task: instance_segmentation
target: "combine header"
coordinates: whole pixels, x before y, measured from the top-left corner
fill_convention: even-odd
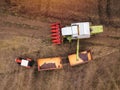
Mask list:
[[[61,44],[62,43],[61,32],[61,28],[60,23],[53,23],[51,26],[51,30],[52,36],[51,34],[52,42],[55,44]]]

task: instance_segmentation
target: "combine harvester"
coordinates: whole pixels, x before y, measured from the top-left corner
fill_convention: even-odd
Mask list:
[[[70,41],[74,39],[79,39],[90,38],[91,35],[96,34],[103,32],[103,26],[102,25],[98,25],[94,26],[90,24],[92,23],[88,22],[81,22],[79,23],[72,23],[71,26],[61,27],[60,23],[55,23],[51,24],[51,30],[52,36],[51,34],[52,42],[55,44],[62,44],[64,39],[65,38]]]

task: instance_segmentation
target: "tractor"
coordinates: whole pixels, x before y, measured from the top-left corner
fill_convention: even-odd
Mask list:
[[[17,57],[15,60],[15,61],[17,64],[26,68],[31,68],[33,66],[34,62],[34,60],[30,58],[22,57]]]

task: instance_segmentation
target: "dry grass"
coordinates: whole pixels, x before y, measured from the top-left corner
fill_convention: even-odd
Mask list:
[[[28,0],[20,1],[19,0],[17,1],[11,0],[12,5],[13,4],[16,4],[17,5],[19,10],[22,12],[27,12],[32,14],[33,12],[33,14],[36,13],[45,15],[53,17],[64,18],[68,19],[69,18],[73,18],[73,15],[75,19],[76,17],[74,16],[82,16],[84,18],[85,15],[90,15],[90,14],[94,15],[93,14],[95,15],[97,11],[96,10],[96,9],[92,7],[93,4],[96,8],[96,1],[93,2],[92,0],[90,1],[86,0],[82,1],[84,0],[77,1],[71,0],[68,2],[67,2],[64,0],[60,1],[54,0],[40,0],[26,1]],[[89,9],[93,10],[92,12]],[[94,14],[93,12],[93,11],[95,12]],[[85,11],[87,12],[84,12]]]
[[[75,53],[76,49],[76,40],[71,44],[67,42],[59,46],[55,46],[51,44],[50,37],[49,26],[48,21],[53,22],[59,19],[50,19],[46,20],[46,18],[41,17],[37,20],[29,19],[21,17],[13,16],[8,14],[6,15],[0,12],[0,82],[0,90],[55,90],[53,89],[60,90],[119,90],[120,88],[120,39],[120,28],[117,28],[104,26],[104,33],[95,36],[90,39],[86,40],[80,40],[80,50],[92,49],[92,51],[94,60],[88,63],[80,65],[74,67],[70,67],[69,64],[65,64],[63,70],[48,71],[44,71],[38,73],[36,63],[33,68],[28,70],[28,69],[18,66],[14,61],[15,58],[19,56],[26,56],[31,57],[36,60],[36,59],[45,57],[49,57],[60,56],[64,58],[62,59],[67,59],[67,56],[72,53]],[[12,4],[18,3],[17,6],[16,11],[27,12],[33,15],[37,13],[44,15],[52,17],[62,19],[64,23],[70,23],[69,19],[73,19],[77,21],[82,21],[87,20],[88,16],[92,18],[93,22],[97,22],[98,16],[97,9],[96,11],[97,3],[96,5],[97,0],[84,0],[86,1],[80,0],[70,0],[67,3],[66,0],[49,0],[49,2],[46,0],[32,0],[34,1],[28,0],[14,0],[15,2],[12,0]],[[116,15],[114,18],[114,22],[118,24],[119,20]],[[115,6],[112,6],[116,12],[118,8],[116,10]],[[101,2],[107,2],[105,0]],[[95,6],[93,9],[93,5]]]
[[[61,20],[62,23],[66,23],[66,20],[70,20],[67,23],[74,21],[90,21],[94,23],[102,23],[107,24],[111,23],[114,27],[118,27],[120,26],[116,23],[119,23],[119,16],[120,16],[119,9],[119,1],[117,0],[116,1],[112,0],[70,0],[68,1],[64,0],[58,1],[60,0],[30,0],[32,1],[24,0],[11,0],[11,5],[16,5],[11,8],[11,11],[15,11],[15,13],[19,13],[18,12],[26,14],[32,16],[45,16],[51,18],[56,18],[60,20]],[[116,22],[117,20],[118,22]]]
[[[75,43],[71,44],[71,50],[69,50],[70,46],[69,43],[65,43],[64,45],[60,46],[55,46],[51,45],[51,43],[45,41],[39,38],[33,38],[25,36],[12,36],[14,37],[2,41],[0,52],[0,58],[1,62],[0,67],[0,78],[1,82],[0,84],[1,90],[6,90],[4,89],[13,90],[24,90],[25,87],[26,89],[27,90],[47,90],[51,89],[62,90],[60,89],[69,90],[75,90],[73,89],[80,90],[78,89],[85,90],[102,90],[119,90],[120,81],[119,72],[119,66],[120,64],[119,59],[120,59],[118,47],[107,46],[105,41],[103,44],[103,40],[99,40],[99,42],[97,42],[97,37],[94,41],[92,41],[94,44],[89,43],[92,40],[87,40],[88,43],[86,44],[82,40],[81,42],[83,46],[83,48],[90,49],[95,53],[93,53],[93,57],[95,61],[93,61],[83,65],[79,65],[75,67],[70,67],[69,65],[65,65],[63,70],[61,70],[37,72],[37,67],[35,66],[30,70],[20,67],[17,66],[14,62],[14,58],[18,56],[28,56],[34,58],[35,60],[38,58],[43,57],[62,56],[67,58],[67,54],[71,53],[69,52],[75,53],[76,44]],[[101,43],[102,41],[103,46],[101,45]],[[108,43],[112,41],[107,41]],[[117,39],[112,40],[113,41]],[[13,82],[10,81],[12,80]]]

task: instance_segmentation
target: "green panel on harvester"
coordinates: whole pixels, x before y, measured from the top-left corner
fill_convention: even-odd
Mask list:
[[[103,26],[101,25],[97,25],[99,26],[92,26],[90,27],[91,31],[91,35],[92,34],[102,33],[103,31]]]

